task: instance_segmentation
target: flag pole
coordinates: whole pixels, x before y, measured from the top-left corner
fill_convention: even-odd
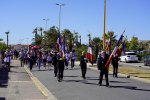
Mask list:
[[[106,0],[104,0],[104,28],[103,32],[104,30],[103,37],[103,49],[105,49],[105,36],[106,24]]]

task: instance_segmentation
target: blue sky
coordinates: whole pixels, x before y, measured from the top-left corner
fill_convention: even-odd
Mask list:
[[[58,27],[58,15],[59,9],[57,5],[56,7],[56,3],[63,3],[66,5],[62,8],[61,21],[61,30],[67,28],[74,32],[74,31],[79,32],[82,38],[82,43],[88,43],[88,39],[87,34],[91,33],[92,38],[95,37],[102,37],[103,31],[103,16],[104,0],[0,0],[0,38],[3,38],[5,43],[6,41],[6,37],[5,32],[9,30],[10,31],[9,38],[9,43],[13,44],[20,43],[24,44],[29,43],[31,43],[31,39],[35,36],[32,33],[33,29],[37,27],[41,27],[45,28],[45,21],[43,21],[44,18],[49,19],[47,26],[48,28],[54,25]],[[125,36],[126,34],[129,39],[133,36],[135,36],[139,38],[139,40],[150,40],[150,12],[149,14],[150,8],[150,0],[107,0],[107,7],[106,32],[110,31],[114,31],[115,35],[117,35],[117,39],[123,31],[125,29],[126,29]]]

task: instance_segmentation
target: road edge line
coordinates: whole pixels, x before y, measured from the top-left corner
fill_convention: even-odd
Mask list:
[[[41,92],[44,96],[46,96],[48,100],[57,100],[57,99],[45,86],[35,77],[34,76],[29,70],[25,64],[24,68],[30,77],[33,82]]]

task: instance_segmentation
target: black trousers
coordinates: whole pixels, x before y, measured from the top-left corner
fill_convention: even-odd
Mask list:
[[[118,71],[118,66],[113,66],[113,77],[117,77]]]
[[[54,66],[54,75],[57,76],[57,67],[55,63]]]
[[[73,59],[71,59],[71,68],[75,67],[74,66],[74,64],[75,60]]]
[[[64,61],[63,60],[59,60],[57,67],[57,76],[59,80],[63,79],[64,66]]]
[[[57,74],[60,79],[63,79],[63,75],[64,69],[60,68],[58,68],[58,74]]]
[[[81,71],[83,79],[85,79],[85,75],[86,75],[87,68],[81,68]]]
[[[102,84],[103,76],[104,75],[105,75],[106,85],[109,85],[108,74],[108,69],[106,68],[102,68],[100,74],[99,84],[101,85]]]

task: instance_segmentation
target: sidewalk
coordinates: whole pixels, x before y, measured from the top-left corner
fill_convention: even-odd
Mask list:
[[[24,68],[25,67],[20,67],[20,64],[18,60],[12,60],[11,65],[11,72],[4,71],[4,69],[2,68],[0,68],[0,100],[47,100],[48,98],[42,94],[42,93],[37,87],[31,79],[31,78],[28,74]]]

